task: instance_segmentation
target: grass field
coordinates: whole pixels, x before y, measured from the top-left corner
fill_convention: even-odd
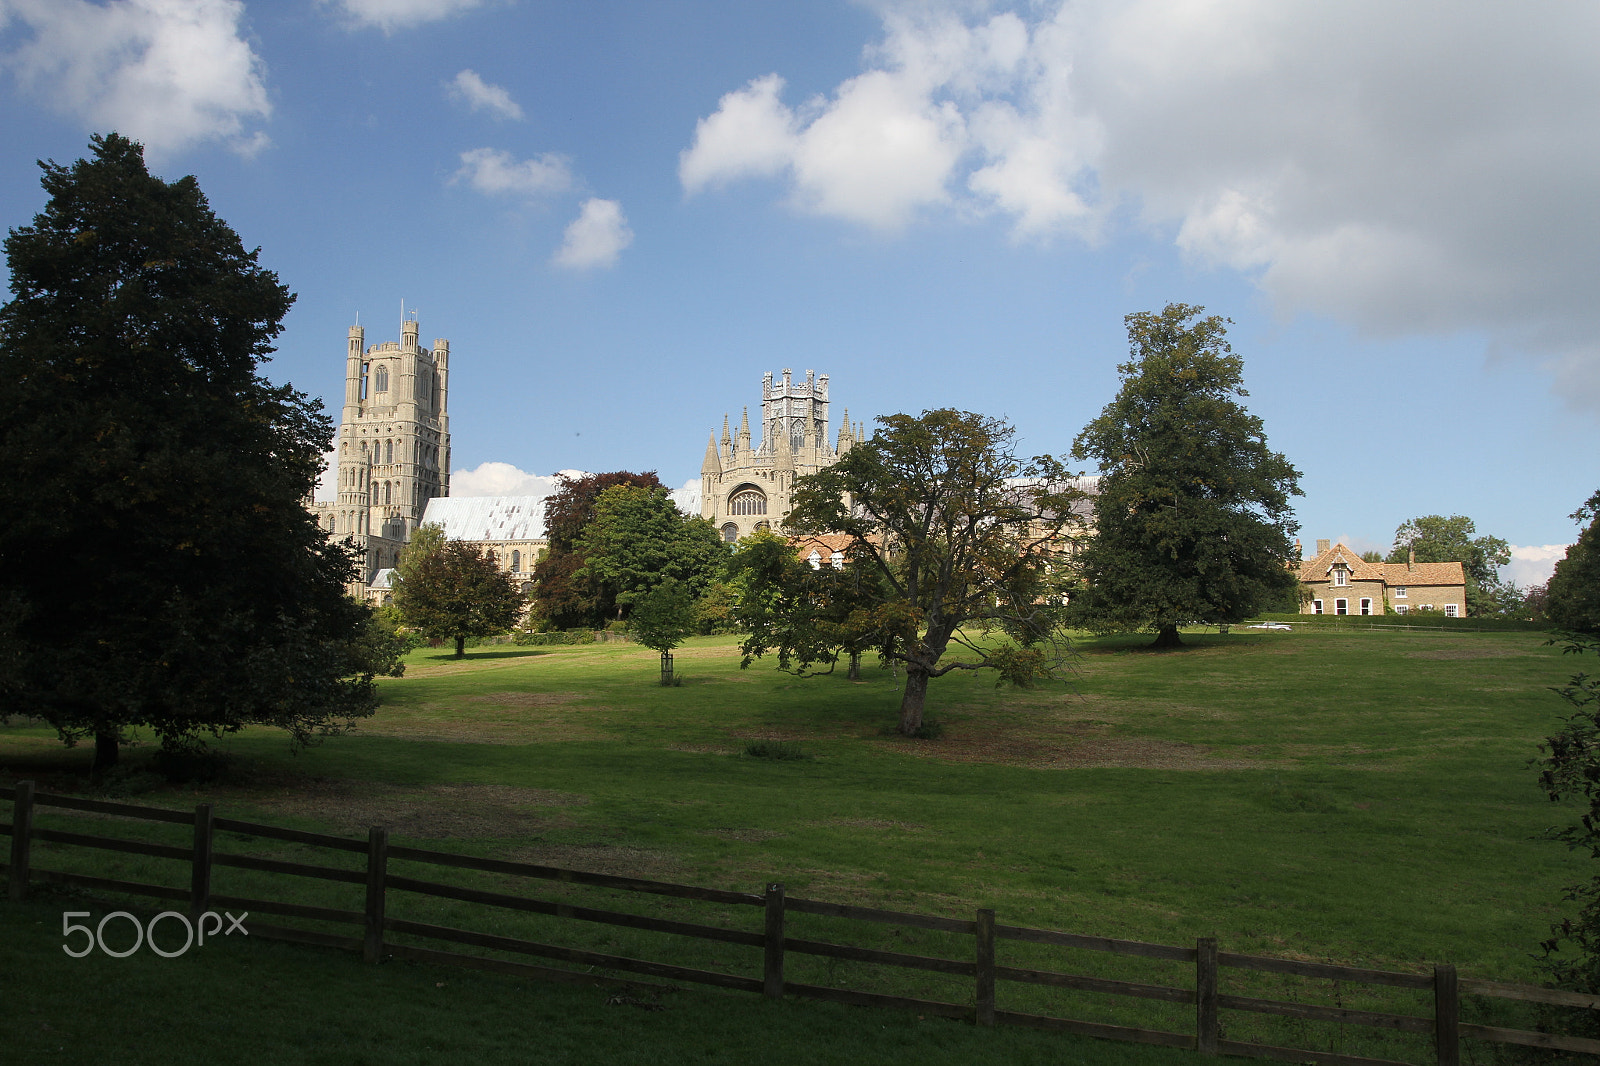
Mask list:
[[[1084,640],[1075,684],[1017,694],[962,675],[933,682],[928,711],[946,730],[935,742],[892,736],[898,680],[870,665],[858,684],[837,676],[797,679],[760,664],[741,672],[734,638],[697,639],[677,652],[682,687],[658,687],[655,653],[629,645],[475,649],[460,663],[435,650],[412,654],[406,678],[384,682],[386,706],[356,733],[293,756],[281,736],[259,731],[228,740],[242,776],[228,785],[145,791],[137,802],[180,807],[210,800],[229,816],[351,834],[385,823],[395,840],[563,866],[750,891],[781,880],[791,895],[961,917],[987,905],[1005,922],[1179,945],[1214,934],[1226,950],[1412,970],[1453,961],[1465,976],[1536,982],[1535,949],[1561,907],[1561,887],[1584,875],[1584,860],[1541,838],[1545,827],[1567,816],[1542,798],[1529,762],[1562,709],[1549,690],[1576,667],[1534,633],[1309,631],[1189,635],[1188,650],[1155,655],[1133,638]],[[73,789],[88,752],[61,750],[39,726],[0,728],[0,781],[32,777],[45,790]],[[865,1013],[845,1011],[811,1027],[820,1057]],[[745,746],[759,740],[790,742],[806,759],[752,759]],[[770,1025],[769,1008],[756,1003],[749,1018],[731,1027]],[[40,950],[59,957],[59,929],[46,929]]]

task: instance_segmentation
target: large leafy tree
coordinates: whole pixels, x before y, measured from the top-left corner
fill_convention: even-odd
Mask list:
[[[1243,363],[1226,340],[1226,320],[1190,305],[1170,304],[1160,312],[1127,315],[1131,359],[1119,367],[1122,383],[1118,396],[1074,439],[1074,457],[1098,460],[1102,472],[1095,507],[1096,531],[1079,560],[1085,585],[1072,603],[1074,619],[1098,631],[1154,629],[1157,647],[1180,646],[1179,625],[1198,622],[1234,623],[1286,595],[1296,583],[1292,537],[1297,528],[1289,498],[1300,493],[1296,468],[1267,445],[1262,421],[1244,408]]]
[[[545,525],[548,547],[534,567],[534,612],[559,628],[602,625],[615,614],[614,593],[579,572],[584,569],[585,557],[577,550],[577,542],[594,516],[595,503],[602,492],[618,485],[636,485],[648,488],[662,488],[655,472],[616,471],[575,477],[561,475],[558,490],[545,501]]]
[[[6,646],[0,713],[42,716],[69,742],[94,737],[97,771],[112,766],[128,729],[144,726],[177,747],[262,722],[284,727],[301,743],[373,711],[377,697],[360,638],[369,612],[342,593],[356,572],[344,548],[330,543],[305,507],[333,429],[314,400],[258,375],[293,297],[211,210],[192,176],[168,183],[149,174],[139,145],[114,134],[93,139],[91,156],[70,166],[42,163],[46,209],[5,239],[12,298],[0,311],[0,450],[7,468],[0,495],[0,639]]]
[[[1593,636],[1600,635],[1600,492],[1596,492],[1571,517],[1578,522],[1589,523],[1559,563],[1545,589],[1544,616],[1554,625],[1564,629]]]
[[[1013,427],[1000,419],[943,408],[914,417],[902,414],[879,418],[877,432],[826,469],[798,479],[786,528],[799,533],[842,533],[853,538],[849,556],[865,579],[847,594],[867,601],[843,614],[849,640],[870,640],[885,658],[907,669],[897,728],[908,736],[921,731],[929,681],[956,670],[995,670],[1002,681],[1024,684],[1055,677],[1066,667],[1068,647],[1052,603],[1052,583],[1063,574],[1080,491],[1061,463],[1048,455],[1025,461],[1016,454]],[[771,631],[772,644],[759,639],[745,647],[754,656],[775,645],[799,668],[836,653],[842,642],[813,624],[781,626]],[[821,609],[802,619],[837,624],[837,613]],[[777,588],[773,592],[802,604],[805,590]]]
[[[691,598],[698,598],[721,572],[729,550],[709,521],[680,513],[664,488],[622,483],[603,490],[595,500],[592,517],[577,540],[575,551],[585,562],[575,576],[597,590],[602,600],[616,605],[617,618],[625,616],[638,598],[666,580],[680,583]]]
[[[1510,559],[1510,547],[1504,540],[1491,536],[1477,536],[1474,521],[1466,516],[1425,515],[1408,520],[1397,527],[1391,551],[1386,561],[1390,563],[1406,563],[1414,551],[1417,562],[1461,562],[1465,573],[1467,614],[1476,616],[1500,613],[1503,608],[1499,571]]]
[[[517,585],[483,549],[458,541],[426,542],[419,546],[409,545],[398,569],[401,578],[394,588],[394,604],[405,623],[431,638],[453,640],[456,658],[463,658],[466,639],[502,634],[516,624],[525,601]]]

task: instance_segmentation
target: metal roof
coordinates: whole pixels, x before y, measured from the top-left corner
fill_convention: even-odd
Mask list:
[[[524,541],[545,539],[544,510],[545,496],[483,496],[479,497],[436,497],[429,500],[422,518],[424,524],[442,525],[447,539],[470,541]]]

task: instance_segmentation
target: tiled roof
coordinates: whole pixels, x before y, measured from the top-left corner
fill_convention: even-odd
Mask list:
[[[1461,562],[1417,563],[1372,563],[1362,560],[1359,554],[1341,543],[1333,546],[1301,564],[1299,577],[1302,582],[1327,581],[1330,568],[1341,561],[1350,569],[1350,581],[1376,581],[1391,586],[1465,586],[1464,566]]]
[[[795,535],[787,538],[799,557],[806,559],[814,549],[825,558],[830,557],[834,551],[847,555],[854,544],[855,538],[848,534]]]

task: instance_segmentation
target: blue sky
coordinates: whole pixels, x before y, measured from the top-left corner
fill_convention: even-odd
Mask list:
[[[417,310],[423,337],[451,339],[455,493],[515,492],[560,469],[656,469],[673,486],[696,478],[708,433],[758,399],[764,370],[830,373],[834,406],[856,418],[949,405],[1010,418],[1029,451],[1060,453],[1114,395],[1126,349],[1123,315],[1185,301],[1225,316],[1268,440],[1302,470],[1301,536],[1386,549],[1397,524],[1423,513],[1463,514],[1520,548],[1511,577],[1538,578],[1576,531],[1568,516],[1598,485],[1600,213],[1600,8],[1459,3],[1284,5],[1276,0],[980,3],[712,2],[558,4],[500,0],[0,0],[0,221],[22,226],[43,206],[35,159],[81,157],[91,133],[115,129],[144,141],[155,173],[196,175],[215,208],[299,296],[268,374],[318,396],[341,396],[345,331],[359,315],[370,343],[397,338],[401,304]]]

